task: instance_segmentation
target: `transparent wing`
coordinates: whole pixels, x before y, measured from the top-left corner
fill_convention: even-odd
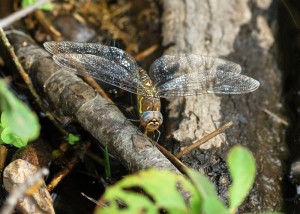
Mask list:
[[[251,92],[255,90],[259,87],[259,82],[256,80],[247,76],[233,73],[224,72],[220,70],[207,70],[200,73],[198,72],[194,72],[180,76],[169,81],[161,85],[156,87],[158,94],[162,97],[187,96],[207,93],[222,94],[238,94]]]
[[[112,47],[103,45],[96,43],[81,43],[66,41],[61,42],[57,42],[51,41],[53,42],[45,42],[44,45],[45,49],[54,55],[57,54],[89,54],[101,57],[108,60],[113,62],[118,65],[126,69],[130,72],[131,71],[136,71],[137,67],[138,67],[136,62],[131,55],[130,55],[124,51],[115,47]]]
[[[236,94],[247,93],[256,90],[259,86],[259,82],[249,77],[240,74],[241,68],[238,64],[220,59],[210,57],[191,54],[184,54],[173,56],[166,55],[156,60],[151,66],[149,74],[150,77],[153,81],[158,94],[163,97],[185,96],[209,93]]]
[[[137,76],[137,71],[128,70],[113,61],[97,56],[89,54],[55,54],[53,57],[54,61],[59,65],[79,75],[84,76],[89,75],[94,78],[133,93],[137,93],[137,90],[141,94],[146,94],[146,90],[142,83]]]

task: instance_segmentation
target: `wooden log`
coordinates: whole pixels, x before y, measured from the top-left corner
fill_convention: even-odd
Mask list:
[[[41,95],[56,107],[63,116],[74,116],[81,126],[92,134],[103,146],[107,145],[110,152],[121,161],[121,162],[131,173],[140,170],[150,168],[166,169],[178,173],[179,172],[159,151],[138,128],[128,121],[122,113],[116,110],[115,106],[110,104],[81,79],[74,74],[61,68],[53,62],[52,57],[47,51],[37,45],[33,44],[25,38],[19,37],[22,35],[10,33],[9,38],[14,47],[18,57],[25,69],[29,74],[36,88],[40,89]]]

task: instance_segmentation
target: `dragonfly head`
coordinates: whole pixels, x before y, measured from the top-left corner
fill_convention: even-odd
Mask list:
[[[161,125],[163,121],[163,117],[160,111],[146,111],[140,116],[141,125],[145,127],[145,128],[148,132],[152,132],[158,129],[160,125]]]

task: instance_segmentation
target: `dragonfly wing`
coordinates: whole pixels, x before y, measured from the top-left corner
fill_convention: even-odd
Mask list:
[[[101,57],[110,61],[114,62],[118,65],[128,70],[129,71],[136,71],[137,67],[138,67],[136,62],[133,57],[124,51],[118,48],[114,47],[107,46],[96,43],[81,43],[68,41],[58,42],[50,41],[52,42],[46,42],[45,41],[44,46],[46,50],[53,54],[89,54]]]
[[[258,81],[252,78],[239,74],[235,73],[225,72],[221,70],[207,70],[200,72],[192,72],[188,74],[183,75],[173,79],[163,84],[156,88],[156,89],[161,97],[168,97],[185,96],[203,94],[207,93],[222,94],[238,94],[251,92],[257,89],[260,85]]]
[[[105,58],[89,54],[55,54],[53,57],[54,61],[59,65],[79,75],[84,76],[90,75],[92,77],[96,79],[107,83],[115,86],[132,93],[138,93],[136,92],[142,93],[146,92],[145,88],[142,83],[138,78],[136,73],[132,71],[129,71],[116,63]]]
[[[210,57],[193,54],[182,54],[180,55],[176,55],[172,56],[170,55],[166,55],[154,61],[150,68],[149,75],[150,77],[157,86],[161,85],[165,83],[182,75],[187,74],[191,72],[200,72],[206,70],[221,70],[227,72],[239,74],[241,72],[241,68],[238,64],[228,61],[217,58]]]
[[[259,82],[249,77],[240,74],[241,68],[238,64],[228,61],[216,58],[191,54],[184,54],[173,56],[166,55],[156,60],[151,66],[149,73],[150,78],[152,79],[159,95],[163,97],[184,96],[194,95],[208,93],[239,94],[253,91],[258,88]]]

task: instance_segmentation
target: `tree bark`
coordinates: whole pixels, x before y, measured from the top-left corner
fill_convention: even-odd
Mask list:
[[[166,130],[173,135],[174,139],[184,146],[202,137],[226,122],[233,121],[235,126],[228,131],[211,140],[199,148],[208,150],[195,151],[184,161],[200,171],[205,163],[204,171],[214,164],[212,159],[206,158],[212,162],[203,162],[200,155],[206,154],[213,151],[212,155],[216,155],[222,159],[226,158],[223,151],[237,144],[242,144],[250,148],[254,153],[257,163],[257,175],[254,187],[248,200],[241,210],[248,211],[278,210],[282,201],[281,194],[282,164],[281,160],[286,150],[282,134],[283,126],[273,121],[264,113],[263,109],[268,109],[277,114],[282,110],[280,98],[281,88],[281,74],[275,59],[275,51],[276,46],[273,27],[276,23],[277,1],[267,0],[250,1],[246,0],[192,0],[188,1],[180,0],[163,0],[162,30],[163,34],[163,45],[169,47],[165,53],[174,53],[181,52],[212,56],[224,58],[240,64],[245,68],[241,73],[259,80],[262,86],[256,91],[246,95],[203,95],[169,100],[167,108],[169,121],[166,125]],[[182,118],[175,130],[173,124],[178,118]],[[226,193],[218,186],[219,193],[225,194],[220,197],[226,199]],[[215,175],[220,178],[215,182],[222,186],[221,175]]]

